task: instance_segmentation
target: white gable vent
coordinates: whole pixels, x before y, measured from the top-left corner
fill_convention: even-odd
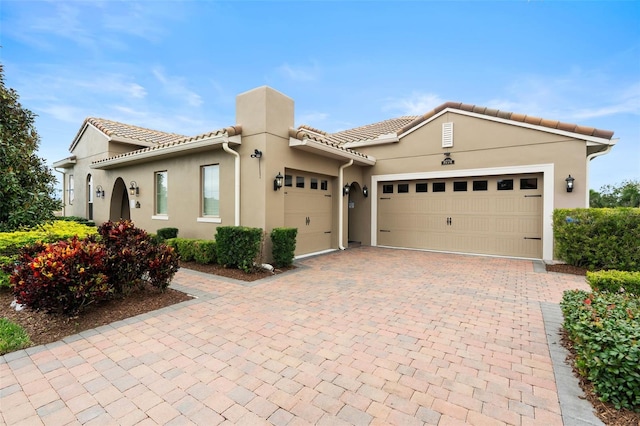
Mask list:
[[[442,124],[442,148],[446,148],[453,147],[453,122],[447,122]]]

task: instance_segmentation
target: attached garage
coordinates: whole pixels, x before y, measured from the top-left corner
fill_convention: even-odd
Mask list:
[[[455,178],[406,180],[382,180],[377,183],[377,244],[384,246],[422,249],[468,253],[476,253],[531,258],[542,258],[543,216],[543,173],[489,176],[470,176]]]
[[[299,255],[324,251],[332,248],[333,222],[333,199],[331,177],[307,172],[292,170],[287,170],[283,189],[285,198],[285,227],[298,228],[295,255]]]

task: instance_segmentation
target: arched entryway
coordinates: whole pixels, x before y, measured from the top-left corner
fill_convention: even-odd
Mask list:
[[[117,178],[114,184],[110,204],[110,210],[109,221],[117,221],[121,219],[130,220],[130,211],[128,190],[122,178]]]
[[[350,246],[359,245],[365,238],[367,231],[368,233],[366,218],[365,197],[363,193],[363,188],[356,182],[352,182],[349,187],[348,214],[348,241]]]
[[[85,215],[88,220],[94,220],[93,205],[94,198],[93,185],[93,178],[91,174],[88,173],[86,183],[86,191],[87,191],[85,199],[86,199],[86,210]]]

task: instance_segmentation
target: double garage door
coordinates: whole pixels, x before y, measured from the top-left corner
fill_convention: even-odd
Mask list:
[[[295,255],[307,254],[326,250],[332,248],[332,229],[333,225],[332,202],[333,204],[331,177],[299,171],[287,170],[285,174],[284,190],[285,202],[285,227],[298,228]]]
[[[543,174],[529,174],[523,175],[490,176],[408,181],[378,182],[378,196],[377,245],[399,247],[532,258],[542,258],[542,240]]]

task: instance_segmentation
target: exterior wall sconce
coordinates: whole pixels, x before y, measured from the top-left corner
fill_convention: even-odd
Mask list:
[[[573,191],[574,183],[575,179],[569,174],[569,176],[565,179],[566,183],[566,190],[567,192],[571,192]]]
[[[105,192],[102,187],[101,185],[98,185],[96,189],[96,197],[99,198],[104,198],[105,196]]]
[[[368,197],[369,193],[368,187],[365,185],[363,188],[363,195],[366,199]]]
[[[130,195],[133,195],[138,196],[139,194],[139,188],[136,182],[131,180],[129,190]]]
[[[262,156],[262,151],[255,149],[253,154],[251,154],[251,158],[256,158],[260,159]]]
[[[343,196],[345,196],[349,194],[350,190],[350,186],[347,182],[343,188]]]
[[[274,191],[276,191],[283,187],[283,176],[282,176],[279,171],[278,173],[274,180]]]

